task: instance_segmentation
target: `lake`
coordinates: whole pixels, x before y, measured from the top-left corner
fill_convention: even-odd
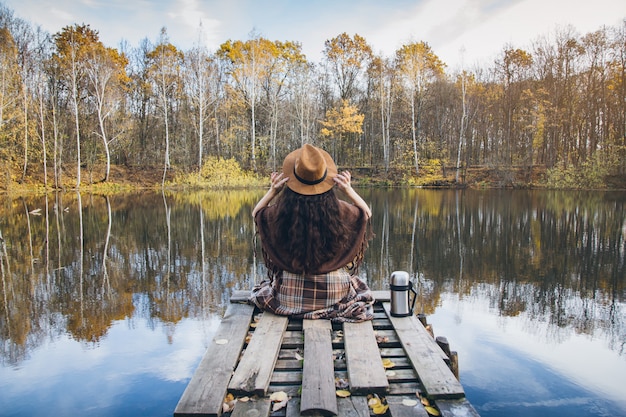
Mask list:
[[[248,289],[266,274],[250,214],[264,190],[251,191],[151,192],[108,197],[75,193],[27,197],[0,197],[0,416],[172,416],[175,407],[215,331],[233,290]],[[359,273],[374,290],[387,290],[389,275],[396,270],[408,271],[418,291],[416,313],[425,313],[437,336],[445,336],[459,356],[460,377],[468,398],[482,416],[626,416],[626,212],[626,192],[482,190],[360,189],[361,193],[373,209],[373,237]]]

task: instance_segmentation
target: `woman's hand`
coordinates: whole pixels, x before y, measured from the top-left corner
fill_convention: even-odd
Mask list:
[[[346,194],[346,195],[354,204],[362,209],[368,219],[371,217],[371,210],[367,204],[357,192],[352,188],[351,183],[351,175],[349,171],[344,171],[339,173],[334,177],[334,181],[337,183],[337,187]]]
[[[270,176],[271,183],[270,190],[274,190],[277,193],[281,191],[284,185],[289,179],[289,177],[285,177],[283,172],[278,173],[276,172],[272,172]]]
[[[336,182],[339,189],[345,192],[346,191],[351,188],[351,175],[349,171],[344,171],[340,173],[339,173],[333,178],[335,182]]]
[[[254,208],[252,213],[254,218],[259,210],[267,206],[277,194],[281,191],[285,184],[289,179],[289,177],[285,177],[283,173],[273,172],[270,176],[271,185],[269,189],[265,195],[261,199]]]

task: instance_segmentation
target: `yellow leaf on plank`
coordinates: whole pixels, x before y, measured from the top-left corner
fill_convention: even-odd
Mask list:
[[[440,412],[435,408],[431,406],[425,406],[425,409],[428,413],[429,414],[433,416],[439,416],[440,414]]]

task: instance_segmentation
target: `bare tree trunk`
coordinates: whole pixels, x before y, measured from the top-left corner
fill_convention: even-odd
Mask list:
[[[27,89],[24,84],[23,91],[23,95],[24,117],[24,161],[22,175],[22,182],[24,181],[26,176],[28,163],[28,158],[29,144],[28,137],[29,139],[28,132],[28,112],[27,93]]]
[[[416,171],[416,175],[419,175],[419,159],[417,145],[417,138],[415,114],[415,101],[416,100],[412,99],[411,104],[411,116],[412,114],[411,120],[412,138],[413,146],[414,160],[414,164]]]
[[[74,111],[75,120],[76,138],[77,162],[77,168],[76,189],[80,188],[81,180],[81,152],[80,133],[79,116],[78,101],[77,72],[76,67],[74,46],[72,46],[72,95]]]
[[[465,74],[463,70],[461,80],[462,104],[462,113],[459,134],[458,148],[457,152],[456,171],[455,180],[457,184],[459,181],[459,175],[461,160],[461,151],[464,140],[465,134],[465,129],[467,117],[466,100],[466,95]]]
[[[44,189],[48,188],[47,158],[47,142],[45,126],[45,110],[43,100],[43,89],[40,85],[39,98],[39,114],[41,126],[41,137],[43,158],[44,184]]]

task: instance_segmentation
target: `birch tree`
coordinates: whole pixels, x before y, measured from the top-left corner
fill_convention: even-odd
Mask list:
[[[98,32],[93,30],[87,25],[77,25],[64,27],[62,31],[54,35],[54,41],[56,48],[53,58],[58,68],[62,71],[61,75],[64,86],[69,92],[71,99],[72,107],[74,118],[76,146],[76,188],[79,188],[81,183],[81,135],[80,118],[81,112],[80,105],[81,95],[84,91],[85,67],[84,62],[85,56],[93,44],[98,42]]]
[[[421,134],[422,112],[425,101],[428,85],[444,75],[444,64],[434,53],[431,48],[427,43],[422,41],[418,43],[412,43],[402,46],[396,53],[396,68],[398,72],[398,76],[403,88],[404,97],[410,108],[411,116],[411,128],[415,173],[419,175],[419,150],[418,143]]]
[[[186,92],[191,104],[193,116],[198,143],[198,175],[200,175],[203,163],[204,143],[205,123],[209,120],[211,107],[217,100],[217,91],[214,80],[218,77],[218,69],[215,60],[210,56],[206,47],[198,45],[185,55],[185,71],[184,75]]]
[[[372,54],[371,48],[363,37],[356,34],[352,38],[345,32],[329,40],[325,41],[324,56],[336,83],[339,91],[339,98],[342,100],[353,100],[358,90],[360,77],[363,71],[367,66]]]
[[[264,61],[265,65],[262,73],[262,86],[270,112],[270,155],[272,170],[276,170],[276,145],[278,128],[279,112],[279,104],[286,94],[287,81],[294,73],[298,65],[305,61],[304,55],[302,54],[300,45],[292,42],[271,42],[263,39],[261,47],[266,58]]]
[[[115,49],[105,47],[100,41],[92,45],[85,59],[85,70],[89,83],[89,89],[91,94],[95,100],[95,108],[98,121],[99,130],[99,134],[102,140],[105,154],[106,164],[105,173],[102,181],[105,182],[109,180],[111,163],[110,142],[115,139],[108,136],[106,126],[106,122],[109,117],[116,107],[117,97],[122,86],[128,82],[128,78],[125,71],[125,68],[128,62],[126,58],[118,53]]]
[[[174,46],[169,42],[165,28],[162,28],[159,43],[153,51],[148,54],[148,57],[151,61],[150,72],[158,99],[159,106],[161,110],[164,123],[165,144],[164,161],[164,168],[162,180],[162,187],[164,187],[168,168],[170,167],[170,132],[169,128],[170,108],[180,86],[180,71],[183,60],[183,54]]]
[[[234,91],[246,104],[250,111],[250,163],[252,168],[256,170],[256,108],[259,98],[259,89],[262,67],[261,60],[262,62],[261,46],[262,38],[254,33],[254,38],[245,42],[239,41],[228,41],[222,44],[217,53],[226,65],[227,71],[234,87]]]

